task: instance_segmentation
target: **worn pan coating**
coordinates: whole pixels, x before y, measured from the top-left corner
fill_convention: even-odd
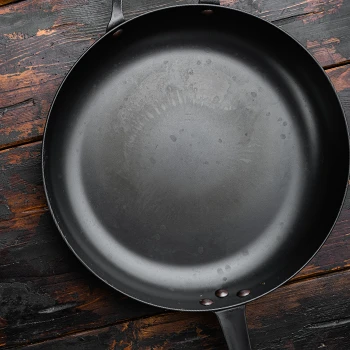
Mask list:
[[[83,55],[62,84],[52,106],[46,127],[43,145],[43,177],[48,203],[58,228],[69,246],[83,263],[100,278],[116,289],[143,302],[174,310],[215,311],[222,325],[230,349],[250,349],[243,312],[245,304],[275,289],[296,274],[316,253],[331,231],[342,205],[348,177],[349,161],[348,135],[344,115],[335,91],[322,69],[305,49],[280,29],[256,17],[239,11],[210,4],[178,6],[155,11],[125,22],[121,10],[121,1],[115,0],[108,32]]]

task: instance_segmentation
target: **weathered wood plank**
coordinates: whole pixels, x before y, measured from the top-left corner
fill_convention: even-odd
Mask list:
[[[295,38],[305,47],[310,51],[322,66],[326,67],[335,65],[341,62],[349,60],[350,56],[350,44],[349,40],[350,22],[350,2],[339,0],[333,1],[319,1],[309,2],[304,9],[305,14],[297,15],[274,21],[273,22]],[[318,6],[314,4],[322,2],[326,4]]]
[[[46,117],[51,103],[60,84],[66,74],[81,54],[104,32],[110,9],[111,1],[83,1],[79,0],[67,1],[53,1],[37,0],[35,1],[24,1],[0,8],[0,123],[0,149],[18,142],[42,135]]]
[[[14,148],[9,150],[0,152],[0,166],[1,170],[0,181],[0,222],[26,215],[36,210],[42,211],[47,207],[42,184],[41,165],[41,142],[36,143],[23,146],[18,149]]]
[[[14,4],[0,7],[0,149],[36,139],[42,135],[46,116],[56,91],[64,77],[77,59],[93,42],[103,34],[110,15],[111,0],[96,1],[82,0],[65,1],[61,0],[35,0],[18,2]],[[350,2],[341,0],[275,0],[271,1],[261,0],[248,1],[226,0],[222,4],[247,11],[272,21],[291,34],[313,53],[320,63],[327,66],[336,64],[350,58],[350,44],[348,38],[350,19]],[[151,9],[173,4],[194,3],[195,0],[132,0],[124,1],[126,18],[130,18]]]
[[[346,350],[350,348],[350,339],[348,335],[350,331],[350,272],[336,274],[283,287],[263,298],[250,304],[247,309],[247,316],[252,345],[252,349],[267,350],[286,350],[327,349]],[[147,318],[127,322],[91,331],[70,335],[63,338],[32,345],[27,348],[36,350],[47,349],[57,350],[66,349],[122,349],[126,350],[135,349],[201,349],[226,349],[224,340],[215,316],[211,314],[185,313],[166,313]]]
[[[0,283],[1,308],[0,315],[0,347],[6,347],[27,344],[34,341],[41,341],[77,332],[109,325],[123,320],[158,314],[163,311],[128,298],[117,292],[111,290],[86,271],[79,273],[72,273],[52,276],[47,278],[23,279],[18,279],[14,282],[8,282]],[[76,260],[74,264],[79,264]]]

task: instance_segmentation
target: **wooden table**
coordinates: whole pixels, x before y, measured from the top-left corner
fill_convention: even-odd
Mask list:
[[[158,349],[225,349],[224,340],[215,316],[211,314],[169,312],[134,301],[106,286],[84,268],[66,246],[54,225],[49,212],[43,191],[40,160],[40,149],[45,120],[56,90],[66,74],[81,54],[104,33],[110,14],[111,0],[0,0],[0,272],[0,347],[8,348],[15,347],[35,349]],[[333,232],[325,245],[308,266],[285,286],[247,306],[247,316],[253,349],[322,349],[349,350],[350,344],[350,196]],[[223,5],[244,10],[271,21],[300,41],[319,61],[333,82],[349,119],[350,112],[350,0],[224,0]],[[195,2],[182,0],[124,0],[126,17],[130,18],[147,10],[166,5]]]

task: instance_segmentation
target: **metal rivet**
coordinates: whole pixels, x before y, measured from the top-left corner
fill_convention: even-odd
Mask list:
[[[117,30],[117,31],[113,33],[113,37],[115,37],[115,38],[120,36],[123,32],[123,31],[124,30],[121,29]]]
[[[224,298],[228,296],[229,292],[227,290],[223,289],[220,289],[216,291],[215,294],[218,298]]]
[[[213,304],[214,303],[213,300],[209,299],[202,299],[200,302],[201,305],[205,306],[209,306]]]
[[[205,10],[204,9],[201,13],[204,15],[208,16],[213,14],[213,10],[209,9]]]
[[[247,297],[251,292],[250,290],[242,290],[238,292],[237,295],[238,296],[244,298],[242,297]]]

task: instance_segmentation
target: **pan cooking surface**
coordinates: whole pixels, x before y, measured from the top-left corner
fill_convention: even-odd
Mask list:
[[[329,170],[334,161],[331,155],[346,139],[340,107],[326,78],[308,54],[289,38],[282,41],[290,44],[295,56],[292,62],[285,53],[272,50],[266,39],[253,32],[234,31],[216,17],[222,12],[224,19],[228,10],[218,9],[211,20],[192,8],[183,15],[180,28],[175,26],[172,19],[156,13],[149,16],[149,24],[161,18],[162,32],[151,24],[142,34],[128,22],[123,27],[123,33],[117,37],[110,34],[91,49],[71,73],[56,100],[47,129],[44,171],[48,195],[55,217],[64,236],[80,258],[98,275],[116,288],[144,301],[176,309],[206,309],[198,303],[203,298],[214,298],[214,291],[224,288],[230,292],[228,297],[215,300],[213,307],[221,308],[242,301],[235,293],[243,289],[252,290],[248,298],[253,298],[280,284],[307,261],[325,238],[334,220],[342,200],[340,191],[329,192],[326,185],[336,180],[345,182],[345,168],[331,174]],[[259,25],[267,38],[270,32],[284,35],[275,28],[255,18],[230,10],[237,26],[248,18]],[[331,217],[321,218],[325,200],[336,204]],[[304,73],[293,64],[295,57],[306,60]],[[330,128],[339,135],[338,144],[331,138]],[[330,124],[330,112],[337,120]]]

